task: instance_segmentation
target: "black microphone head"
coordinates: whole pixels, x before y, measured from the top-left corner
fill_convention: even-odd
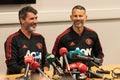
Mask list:
[[[78,55],[80,54],[76,52],[75,51],[72,55],[72,59],[75,60],[76,60]]]
[[[101,63],[103,61],[99,58],[94,58],[94,62],[99,63]]]
[[[100,70],[102,69],[98,70],[97,69],[96,73],[106,74],[110,74],[110,71],[106,70]]]
[[[55,56],[52,54],[47,54],[46,57],[47,62],[50,63],[55,62]]]

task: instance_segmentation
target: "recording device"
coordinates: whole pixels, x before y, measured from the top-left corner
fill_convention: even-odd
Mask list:
[[[61,56],[63,56],[65,60],[66,66],[68,66],[68,71],[70,71],[70,69],[67,58],[66,55],[67,57],[68,52],[67,48],[63,47],[61,48],[60,48],[59,52]]]
[[[114,68],[112,71],[112,77],[115,78],[120,78],[120,68]]]
[[[55,56],[52,54],[47,54],[46,57],[47,62],[50,64],[52,64],[52,65],[59,75],[63,75],[64,74],[62,70],[61,71],[60,67],[55,64],[55,60],[56,60]]]

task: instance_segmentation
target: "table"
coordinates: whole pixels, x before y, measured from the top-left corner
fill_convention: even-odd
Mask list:
[[[101,68],[105,70],[109,70],[110,72],[110,74],[104,74],[104,77],[111,78],[112,78],[112,70],[115,68],[120,68],[120,64],[112,64],[114,65],[101,66]],[[95,71],[99,69],[95,67],[92,67],[92,71],[96,72]],[[94,80],[103,80],[101,79],[95,78],[97,79]],[[116,80],[120,80],[120,78],[118,79],[113,79]]]
[[[120,64],[112,64],[114,65],[101,66],[104,70],[109,70],[110,72],[110,74],[104,74],[104,76],[108,78],[112,78],[111,74],[111,70],[113,70],[115,68],[120,68]],[[8,80],[7,78],[9,78],[9,80],[14,80],[15,80],[15,78],[25,75],[23,74],[15,74],[13,75],[0,75],[0,80]],[[45,73],[48,74],[50,78],[52,78],[53,77],[53,71],[49,71]],[[89,80],[104,80],[100,78],[89,78],[91,79],[86,79]],[[93,67],[91,68],[94,73],[95,71],[99,69],[95,67]],[[60,77],[58,75],[54,75],[54,77],[59,78],[57,77]],[[116,80],[120,80],[120,78],[118,79],[113,79]],[[51,79],[51,80],[52,80],[53,79]]]

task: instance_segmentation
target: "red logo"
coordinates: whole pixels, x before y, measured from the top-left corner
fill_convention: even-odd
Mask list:
[[[36,44],[37,48],[42,49],[42,43],[39,42]]]
[[[23,49],[27,48],[27,45],[24,44],[22,48],[25,48]]]
[[[70,44],[70,46],[74,46],[76,44],[72,41]]]
[[[86,40],[86,44],[89,45],[93,44],[92,43],[92,39],[88,38]]]

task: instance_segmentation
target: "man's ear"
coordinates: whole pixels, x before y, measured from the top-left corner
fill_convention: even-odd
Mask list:
[[[72,20],[72,15],[70,15],[70,19]]]
[[[86,21],[88,17],[87,14],[85,19]]]
[[[22,24],[24,24],[25,20],[26,19],[20,18],[21,25]]]

